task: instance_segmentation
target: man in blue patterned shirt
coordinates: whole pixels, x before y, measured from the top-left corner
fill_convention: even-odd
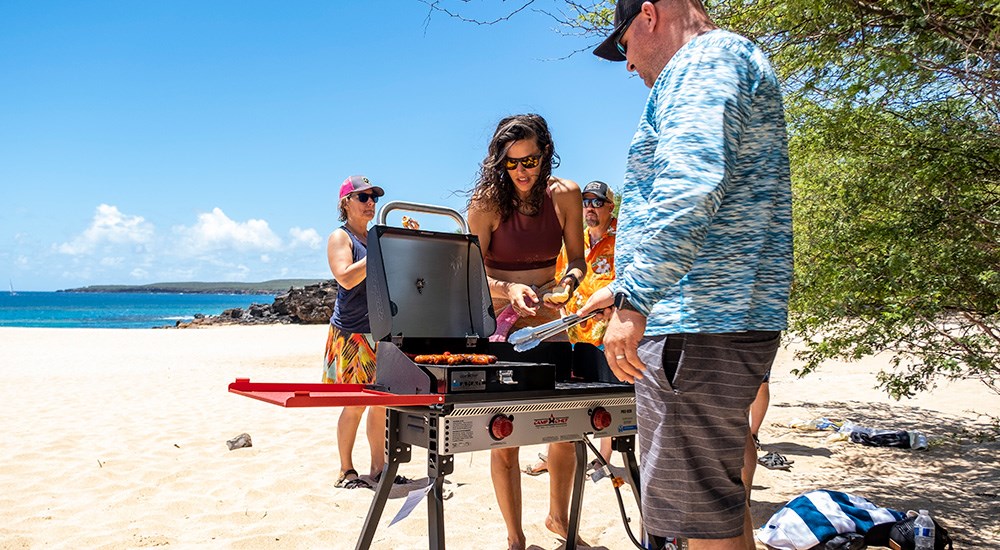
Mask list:
[[[629,150],[618,228],[615,283],[594,294],[579,314],[614,305],[604,341],[609,363],[618,378],[636,384],[641,460],[643,525],[651,536],[688,538],[690,548],[754,548],[747,492],[739,476],[750,437],[746,414],[761,382],[773,362],[786,321],[792,265],[791,189],[783,105],[776,75],[763,53],[747,39],[715,27],[700,0],[617,0],[614,31],[593,53],[605,59],[624,62],[652,89]]]

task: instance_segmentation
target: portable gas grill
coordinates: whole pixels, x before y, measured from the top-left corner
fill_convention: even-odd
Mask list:
[[[526,353],[516,353],[508,343],[487,341],[496,325],[478,238],[470,233],[462,215],[449,208],[396,201],[381,208],[378,222],[368,232],[367,279],[369,315],[373,337],[379,340],[376,352],[377,384],[369,386],[342,384],[268,384],[239,379],[228,387],[231,392],[287,407],[380,405],[387,408],[386,465],[355,548],[369,549],[400,464],[411,460],[411,446],[428,449],[427,472],[432,488],[428,494],[428,532],[430,549],[445,549],[443,502],[445,476],[452,473],[456,453],[556,442],[575,442],[577,474],[573,488],[567,549],[575,549],[582,503],[587,435],[613,438],[613,448],[623,456],[626,480],[639,501],[638,469],[634,452],[636,421],[634,389],[628,384],[573,380],[572,371],[593,370],[592,355],[575,355],[569,342],[545,342]],[[386,226],[387,213],[397,209],[449,216],[461,226],[462,233],[446,233]],[[497,355],[496,364],[425,365],[412,361],[417,354],[441,354],[445,352]]]

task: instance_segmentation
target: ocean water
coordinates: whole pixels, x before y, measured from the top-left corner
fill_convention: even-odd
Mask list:
[[[149,328],[175,325],[178,320],[187,321],[193,319],[195,314],[216,315],[229,308],[245,308],[254,303],[272,304],[275,295],[221,294],[125,293],[18,292],[12,294],[5,292],[0,293],[0,327],[96,328]]]

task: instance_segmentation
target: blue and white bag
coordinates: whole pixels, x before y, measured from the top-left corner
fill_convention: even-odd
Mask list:
[[[901,512],[876,506],[866,499],[845,493],[825,490],[818,490],[802,494],[789,502],[775,513],[758,532],[757,539],[771,547],[782,550],[808,550],[839,534],[852,533],[866,534],[872,527],[886,523],[896,523],[906,516]]]

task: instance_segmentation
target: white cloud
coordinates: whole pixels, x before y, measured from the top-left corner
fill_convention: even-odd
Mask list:
[[[294,227],[289,230],[291,237],[291,244],[293,247],[298,246],[305,246],[311,249],[317,249],[321,246],[322,240],[318,232],[313,228],[303,229],[298,227]]]
[[[117,267],[123,265],[125,259],[122,257],[105,257],[100,260],[100,265],[108,267]]]
[[[248,266],[240,264],[240,265],[235,266],[224,276],[224,280],[231,281],[246,281],[252,270]]]
[[[146,280],[149,276],[149,272],[144,269],[140,268],[135,268],[130,272],[130,276],[134,279],[142,281]]]
[[[266,220],[251,219],[244,222],[237,222],[229,218],[220,208],[216,207],[209,213],[199,214],[197,223],[192,227],[179,226],[174,228],[175,232],[182,236],[186,251],[198,252],[210,250],[233,249],[241,251],[262,250],[278,250],[283,242],[270,228]]]
[[[145,221],[144,217],[126,215],[119,211],[117,207],[101,203],[97,208],[93,219],[89,227],[82,233],[69,242],[58,245],[57,250],[62,253],[72,255],[78,255],[90,252],[102,244],[130,244],[141,245],[150,241],[154,234],[154,225]]]

